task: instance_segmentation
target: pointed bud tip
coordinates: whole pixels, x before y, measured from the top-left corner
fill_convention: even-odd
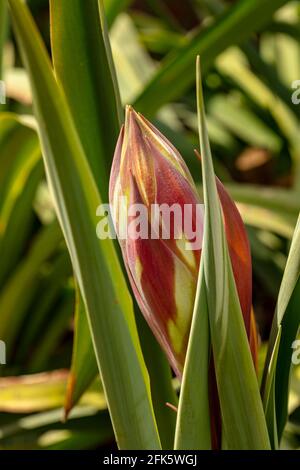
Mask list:
[[[126,105],[125,109],[126,111],[126,116],[133,115],[133,116],[137,116],[139,115],[132,106],[133,105]]]
[[[139,116],[138,114],[131,105],[126,105],[125,120],[125,126],[128,126],[135,121],[137,121],[137,119]]]
[[[129,118],[132,110],[132,106],[130,105],[126,105],[125,108],[125,122],[128,121]]]

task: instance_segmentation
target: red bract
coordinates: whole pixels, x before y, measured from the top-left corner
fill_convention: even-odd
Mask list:
[[[169,240],[162,236],[166,220],[160,216],[158,229],[153,227],[152,208],[154,204],[170,207],[176,204],[182,211],[182,215],[187,209],[191,228],[202,239],[204,217],[200,207],[201,201],[190,173],[180,154],[166,138],[150,123],[142,116],[134,111],[131,107],[127,107],[125,127],[121,131],[115,152],[110,181],[110,200],[114,222],[131,285],[140,308],[154,334],[166,353],[170,363],[176,373],[180,377],[183,369],[194,303],[201,252],[201,245],[191,250],[191,237],[183,223],[171,227]],[[236,206],[226,192],[222,184],[218,181],[218,189],[223,211],[227,239],[240,302],[246,329],[251,345],[254,361],[256,361],[256,335],[251,310],[251,261],[249,245],[244,226]],[[125,228],[137,222],[136,214],[130,214],[130,208],[134,204],[144,205],[146,217],[138,219],[145,222],[149,237],[121,236]],[[140,224],[136,223],[135,227],[140,231]]]

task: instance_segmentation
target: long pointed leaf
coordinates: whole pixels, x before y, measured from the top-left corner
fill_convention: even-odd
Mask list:
[[[194,310],[189,342],[183,376],[176,427],[175,449],[198,449],[203,450],[211,448],[209,401],[209,387],[208,380],[210,337],[209,333],[208,312],[205,284],[203,274],[203,263],[201,263]]]
[[[3,76],[3,55],[4,45],[6,37],[7,27],[7,4],[6,0],[0,0],[0,80]]]
[[[25,65],[29,73],[32,87],[35,112],[39,125],[39,130],[47,176],[55,201],[57,212],[69,249],[73,265],[87,311],[94,346],[111,417],[119,447],[123,449],[151,449],[160,447],[150,396],[149,381],[139,345],[130,298],[111,240],[96,240],[96,210],[101,202],[97,188],[92,176],[63,93],[54,78],[48,57],[27,8],[18,0],[9,0],[14,27]]]
[[[117,139],[120,127],[119,116],[120,105],[119,96],[114,83],[108,57],[102,29],[97,0],[84,1],[80,0],[50,0],[52,56],[55,72],[63,88],[82,144],[101,195],[105,203],[108,199],[108,183],[110,168],[113,156],[115,143]]]
[[[56,220],[53,223],[42,228],[32,242],[30,249],[27,255],[17,267],[4,286],[0,295],[0,337],[5,340],[8,352],[8,358],[12,351],[12,346],[20,330],[27,309],[36,292],[38,275],[43,264],[54,254],[62,240],[62,234]]]
[[[119,95],[110,54],[110,47],[106,33],[102,2],[95,0],[84,2],[80,0],[51,0],[51,24],[53,59],[55,71],[63,86],[71,110],[77,125],[77,130],[84,147],[94,177],[103,200],[107,197],[106,191],[108,179],[107,169],[109,169],[115,143],[119,129],[118,111],[121,116]],[[163,446],[170,449],[174,440],[175,417],[174,412],[164,404],[167,400],[176,403],[176,396],[172,388],[170,370],[156,342],[147,332],[147,326],[139,321],[139,330],[146,342],[143,351],[150,378],[150,385],[155,415],[157,420]],[[66,412],[70,411],[97,373],[90,336],[84,316],[83,305],[79,303],[75,329],[75,340],[69,385],[66,400]],[[68,73],[71,67],[74,74]]]
[[[204,105],[200,71],[199,56],[197,63],[197,80],[198,114],[200,144],[202,159],[203,185],[205,212],[204,234],[201,261],[204,271],[203,280],[205,287],[210,326],[211,337],[224,434],[228,449],[270,449],[267,428],[254,367],[248,343],[228,249],[221,209],[216,184],[211,153],[206,128]]]
[[[165,355],[149,327],[143,317],[136,304],[135,309],[137,322],[137,326],[141,343],[142,349],[150,379],[151,392],[154,410],[161,441],[162,449],[169,450],[173,449],[175,431],[176,417],[176,413],[167,404],[177,407],[178,403],[178,399],[172,383],[172,377],[171,370]]]
[[[133,0],[104,0],[105,12],[106,12],[107,20],[109,27],[112,26],[112,25],[114,21],[117,17],[119,13],[127,8],[131,4]]]
[[[204,72],[212,65],[215,57],[230,45],[240,43],[257,31],[272,18],[273,13],[281,6],[287,2],[287,0],[241,0],[237,2],[223,14],[219,16],[213,24],[204,29],[201,28],[183,47],[171,52],[155,75],[135,102],[134,107],[143,114],[154,114],[164,104],[172,100],[176,100],[194,82],[194,61],[196,54],[201,54],[202,70]]]
[[[97,375],[98,369],[91,338],[84,305],[82,298],[78,289],[76,289],[75,323],[74,328],[74,337],[71,369],[68,379],[68,384],[65,405],[65,416],[67,416]]]
[[[287,418],[287,413],[289,382],[292,354],[292,343],[296,336],[300,323],[299,307],[300,285],[300,258],[299,254],[300,246],[300,216],[296,226],[280,289],[275,313],[272,326],[262,385],[262,391],[265,401],[267,393],[274,393],[275,407],[273,418],[276,422],[270,423],[273,429],[276,425],[278,432],[278,440],[280,440]],[[269,392],[270,382],[274,390]],[[278,350],[277,354],[274,353]]]

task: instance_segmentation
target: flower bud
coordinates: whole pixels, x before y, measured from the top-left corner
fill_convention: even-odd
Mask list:
[[[112,216],[130,281],[135,297],[146,320],[168,357],[170,363],[177,375],[181,375],[184,364],[196,291],[202,243],[204,216],[203,205],[187,166],[174,146],[148,121],[130,107],[127,107],[125,125],[121,131],[115,151],[110,181],[110,202],[112,209]],[[223,211],[227,240],[241,306],[248,336],[255,346],[256,339],[251,320],[251,260],[249,246],[244,226],[236,206],[230,198],[221,183],[216,181]]]

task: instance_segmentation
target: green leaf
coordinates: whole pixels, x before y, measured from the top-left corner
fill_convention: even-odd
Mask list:
[[[40,337],[35,343],[32,354],[28,363],[28,372],[32,374],[43,371],[48,367],[49,359],[55,354],[62,342],[62,340],[70,324],[74,307],[74,292],[71,288],[63,290],[63,297],[59,303],[57,304],[54,312],[48,322],[46,330],[44,333],[40,333]]]
[[[289,395],[290,377],[292,365],[293,343],[299,330],[300,320],[299,313],[300,291],[300,281],[298,277],[298,280],[290,300],[289,304],[282,321],[282,334],[280,340],[280,344],[276,366],[275,392],[277,425],[278,429],[278,437],[281,438],[288,418],[288,405]]]
[[[269,392],[270,384],[272,385],[275,403],[275,410],[273,416],[274,421],[270,423],[270,426],[277,427],[279,443],[287,418],[287,412],[290,372],[293,352],[292,345],[293,341],[296,337],[300,322],[299,313],[300,285],[300,216],[296,226],[280,288],[274,317],[271,332],[262,385],[262,391],[264,399]]]
[[[1,255],[0,278],[0,285],[11,274],[26,246],[34,217],[33,204],[37,188],[43,174],[43,168],[38,140],[35,132],[21,124],[17,116],[7,113],[3,113],[0,118],[0,138],[1,144],[0,171],[1,175],[0,180],[1,185],[0,194],[0,251]]]
[[[246,224],[276,233],[288,239],[292,239],[299,209],[298,195],[294,191],[277,188],[269,188],[258,185],[252,185],[231,183],[226,185],[228,192],[237,203],[241,203],[239,209],[243,219]]]
[[[291,93],[289,88],[284,88],[274,73],[269,74],[273,81],[268,84],[264,83],[265,74],[260,69],[259,71],[262,78],[251,71],[246,55],[238,48],[232,47],[218,57],[216,64],[219,71],[229,77],[248,96],[257,104],[273,116],[282,132],[293,144],[297,137],[297,120],[290,108],[296,108],[291,101]],[[266,138],[269,137],[270,143],[266,142],[266,147],[276,151],[278,148],[278,137],[274,140],[274,134],[268,126],[265,127]],[[247,45],[243,47],[253,59],[256,65],[261,65],[262,60],[254,47]],[[260,145],[264,148],[263,134],[262,132],[258,139],[251,142],[255,145]],[[255,126],[262,127],[259,119],[256,117],[251,127],[254,131]],[[280,92],[282,87],[286,93],[284,97]],[[264,71],[267,64],[263,64]],[[244,109],[241,115],[241,119],[245,111]],[[278,85],[280,89],[278,97]],[[255,138],[254,133],[252,138]]]
[[[269,371],[267,380],[264,397],[264,406],[265,412],[271,444],[273,449],[278,449],[278,434],[276,416],[275,388],[274,384],[275,376],[275,369],[278,356],[278,352],[280,343],[281,333],[281,326],[276,339],[276,344],[274,345],[273,356],[270,363],[270,367],[274,369]]]
[[[267,64],[257,52],[257,48],[248,43],[242,45],[242,49],[247,55],[252,66],[258,75],[254,76],[249,67],[237,70],[236,64],[228,64],[227,71],[234,81],[240,83],[241,88],[248,89],[250,95],[256,95],[256,98],[262,99],[265,106],[271,98],[270,108],[270,112],[274,113],[275,119],[279,120],[288,132],[288,124],[285,125],[285,120],[287,113],[281,102],[275,101],[273,94],[275,92],[290,109],[294,113],[299,116],[299,112],[291,101],[289,89],[292,79],[286,88],[281,82],[275,70]],[[212,4],[208,4],[214,14],[220,11],[224,11],[224,6],[221,2],[217,7]],[[280,16],[287,9],[291,8],[296,10],[296,5],[287,4],[287,6],[279,10],[276,16]],[[283,31],[288,35],[290,31],[288,27],[292,25],[286,23],[282,23],[283,27]],[[270,87],[270,90],[266,89],[264,90],[260,80]],[[291,33],[297,33],[296,39],[298,39],[300,32],[292,30]],[[266,24],[266,29],[271,31],[271,25]],[[240,55],[242,51],[237,51]],[[295,61],[289,61],[291,62],[295,63]]]
[[[282,33],[295,39],[298,41],[300,32],[300,26],[298,22],[298,24],[288,23],[284,21],[280,20],[279,22],[276,18],[276,20],[271,22],[266,28],[267,31],[272,32]],[[297,8],[297,4],[295,4],[296,9]]]
[[[103,37],[98,5],[98,0],[83,2],[79,0],[72,1],[72,9],[69,0],[50,0],[52,57],[56,74],[62,85],[92,172],[103,199],[107,200],[109,173],[115,144],[119,131],[120,125],[118,117],[118,109],[120,105],[116,96],[116,89],[111,77],[106,48]],[[66,400],[66,414],[68,414],[97,374],[98,370],[82,298],[78,292],[75,317],[75,332],[72,361]],[[74,73],[70,75],[70,66]]]
[[[74,407],[83,394],[90,385],[97,375],[98,369],[86,315],[85,309],[82,298],[78,289],[76,289],[76,299],[75,316],[74,335],[72,361],[70,372],[68,379],[68,384],[65,405],[65,416],[67,417],[72,408]]]
[[[6,282],[0,294],[0,337],[6,342],[8,358],[12,352],[11,348],[21,328],[27,309],[35,294],[38,286],[37,279],[42,266],[55,252],[58,248],[59,244],[62,240],[62,233],[56,221],[50,225],[43,227],[32,241],[30,249],[25,257],[18,265],[16,269]]]
[[[156,69],[156,64],[147,51],[141,43],[137,29],[133,21],[129,15],[122,13],[117,19],[110,33],[110,39],[114,61],[116,65],[116,69],[122,102],[124,104],[131,103],[135,98],[143,89],[145,85]],[[126,42],[126,48],[123,47]]]
[[[282,146],[282,142],[279,136],[249,109],[234,100],[234,96],[219,94],[212,98],[209,104],[209,112],[216,118],[228,129],[235,135],[250,145],[265,148],[275,153],[279,152]]]
[[[239,0],[232,7],[227,9],[225,13],[219,16],[213,24],[195,33],[186,45],[171,53],[165,60],[157,73],[149,83],[133,105],[143,114],[153,115],[165,103],[177,99],[194,82],[194,61],[196,54],[201,54],[202,70],[205,73],[213,63],[218,54],[233,44],[240,44],[255,32],[260,30],[272,17],[273,13],[288,0]]]
[[[292,215],[297,217],[300,209],[300,202],[297,194],[290,190],[278,187],[274,188],[260,185],[229,183],[226,185],[226,189],[235,201],[245,204],[253,205],[259,207],[272,210],[274,212],[283,212],[289,215]]]
[[[111,27],[114,21],[121,12],[129,7],[133,0],[104,0],[104,4],[106,16],[107,18],[108,26]]]
[[[109,418],[106,412],[99,412],[96,407],[86,406],[75,409],[67,423],[62,423],[62,409],[56,409],[40,413],[36,413],[31,415],[17,415],[6,424],[3,421],[3,416],[8,416],[1,414],[2,424],[0,430],[0,448],[9,450],[56,449],[58,450],[64,448],[73,449],[88,449],[111,443],[113,436],[112,430]]]
[[[270,64],[266,61],[264,59],[261,54],[258,53],[256,48],[250,44],[246,44],[242,47],[245,53],[253,70],[260,79],[269,87],[272,92],[276,94],[280,99],[299,120],[300,112],[297,106],[294,105],[291,100],[291,94],[290,87],[291,83],[287,87],[282,83],[273,64]],[[265,37],[263,35],[261,43],[264,44]],[[268,44],[266,47],[269,48]],[[275,108],[278,106],[276,104]]]
[[[6,0],[0,0],[0,81],[3,76],[3,51],[5,43],[7,31],[7,4]]]
[[[231,196],[233,200],[239,203],[239,210],[245,224],[273,232],[290,239],[292,238],[295,224],[299,210],[299,197],[294,191],[277,188],[265,187],[257,185],[229,183],[226,183],[226,189]],[[202,193],[202,187],[198,188]]]
[[[290,88],[292,81],[299,79],[300,67],[300,63],[299,59],[300,53],[299,37],[295,39],[285,34],[276,34],[275,37],[276,63],[278,74],[282,82],[289,88]],[[293,25],[299,28],[300,23],[299,18],[299,5],[293,2],[289,2],[286,6],[279,11],[276,16],[276,20],[285,22],[288,25]]]
[[[108,175],[106,171],[102,171],[101,179],[96,167],[107,163],[109,168],[120,123],[116,120],[117,115],[116,102],[120,108],[119,99],[114,98],[115,87],[109,72],[108,61],[106,57],[109,53],[102,39],[97,1],[87,2],[76,1],[72,3],[72,11],[71,15],[66,0],[60,1],[52,0],[51,4],[52,24],[52,38],[54,65],[56,72],[62,83],[68,99],[70,108],[77,121],[77,129],[83,143],[86,142],[85,148],[95,180],[99,183],[99,190],[103,198],[107,197],[106,190],[108,182]],[[162,353],[153,339],[147,338],[147,345],[146,352],[150,359],[145,358],[147,367],[150,377],[150,385],[155,414],[164,447],[171,448],[173,444],[175,423],[174,412],[165,405],[166,400],[176,402],[176,397],[171,385],[170,370],[166,363]],[[75,341],[68,392],[66,399],[66,413],[68,413],[97,374],[97,369],[92,349],[92,345],[84,314],[83,305],[79,302],[75,331]],[[72,63],[78,64],[78,72],[75,77],[69,75],[69,67],[75,68]],[[127,28],[133,25],[124,16],[122,24]],[[103,141],[96,142],[101,136],[102,129]],[[114,122],[109,127],[109,117]],[[107,126],[114,132],[107,133]],[[137,47],[137,40],[134,36],[133,40]],[[122,63],[127,62],[122,55]],[[130,44],[126,35],[128,49]],[[131,79],[130,86],[132,90],[133,83]],[[107,76],[102,72],[108,70]],[[86,65],[83,69],[81,62]],[[140,72],[137,72],[141,81]],[[122,48],[124,43],[124,36],[122,42]]]
[[[101,201],[64,95],[55,80],[48,57],[28,10],[19,0],[9,0],[14,27],[25,65],[29,74],[33,91],[33,100],[38,123],[48,181],[55,199],[58,216],[67,242],[76,276],[86,308],[99,368],[118,445],[122,449],[156,449],[160,447],[150,394],[149,379],[142,355],[135,324],[131,301],[121,269],[111,239],[99,241],[96,236],[96,210]]]
[[[136,305],[135,304],[137,326],[141,342],[142,350],[149,375],[152,400],[158,428],[163,449],[173,449],[176,417],[174,410],[167,406],[167,402],[176,407],[178,402],[176,394],[172,384],[172,380],[171,371],[167,361],[157,342]],[[75,316],[75,334],[71,369],[68,381],[68,385],[65,406],[65,414],[68,415],[72,408],[73,408],[97,375],[97,366],[89,331],[84,306],[81,297],[77,291],[76,311]]]
[[[167,406],[167,402],[176,407],[178,402],[176,394],[172,384],[172,380],[171,371],[167,361],[161,349],[136,305],[136,320],[143,353],[149,375],[152,400],[156,419],[163,449],[173,449],[176,417],[174,410]],[[65,413],[67,416],[72,408],[73,408],[97,375],[97,366],[86,318],[85,309],[81,298],[77,292],[75,320],[75,336],[73,348],[72,364],[68,384],[65,406]]]
[[[202,160],[203,188],[205,209],[204,232],[201,261],[203,272],[202,280],[206,294],[212,346],[222,418],[222,427],[226,444],[229,449],[270,449],[270,443],[256,376],[245,329],[228,250],[219,198],[217,191],[212,159],[206,128],[204,106],[200,73],[200,64],[198,56],[197,65],[197,90],[200,145]]]
[[[200,449],[200,450],[211,449],[209,390],[208,377],[210,346],[210,341],[208,315],[208,310],[204,277],[203,263],[201,263],[190,335],[185,364],[181,389],[177,421],[176,425],[175,448],[179,450]]]
[[[26,323],[23,327],[22,334],[18,338],[17,350],[14,357],[17,364],[22,364],[25,358],[31,357],[32,349],[32,344],[36,345],[44,339],[40,332],[48,329],[48,322],[53,318],[53,311],[61,297],[62,291],[72,273],[68,252],[64,249],[55,259],[51,260],[51,264],[46,271],[39,276],[38,283],[38,287],[39,293],[34,300],[34,304],[30,309],[30,317],[31,321]],[[54,317],[57,316],[57,312]]]
[[[0,379],[0,411],[14,413],[29,413],[47,410],[63,406],[62,405],[65,391],[67,375],[67,371],[60,371],[48,372],[39,374],[6,378]]]
[[[62,408],[65,396],[68,374],[68,370],[57,370],[49,372],[13,377],[0,378],[0,412],[15,413],[34,413],[58,408]],[[106,403],[103,390],[97,381],[85,392],[78,406],[91,406],[95,407],[99,410],[106,410]]]
[[[80,139],[101,196],[105,203],[108,199],[108,184],[110,168],[114,152],[115,143],[119,133],[122,113],[114,71],[109,61],[108,54],[109,43],[105,43],[105,25],[101,23],[98,5],[98,0],[91,0],[82,2],[82,0],[50,0],[52,58],[56,75],[62,86]]]
[[[151,392],[154,410],[162,446],[163,450],[169,450],[173,449],[174,441],[176,418],[176,412],[168,404],[176,408],[178,404],[178,399],[172,383],[172,377],[171,370],[165,355],[141,313],[138,308],[137,304],[135,303],[136,320],[143,353],[150,379]]]

